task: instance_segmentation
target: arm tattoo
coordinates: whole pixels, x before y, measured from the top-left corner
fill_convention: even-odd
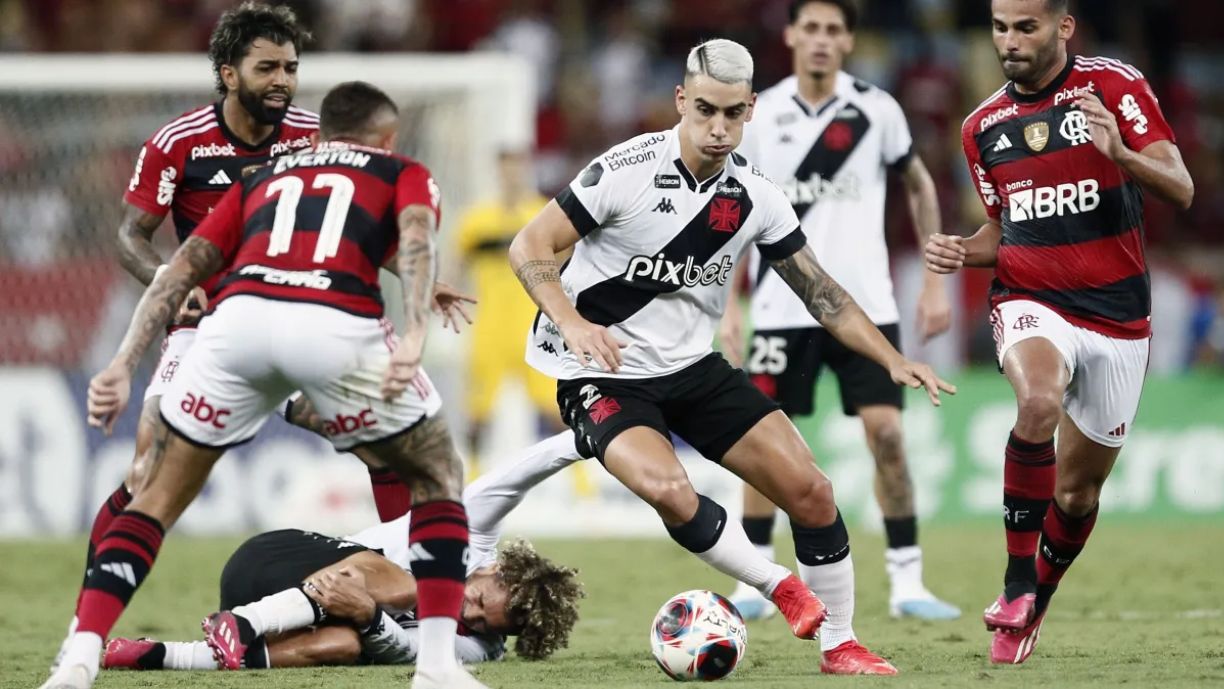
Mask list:
[[[798,252],[784,259],[771,262],[771,266],[803,301],[811,315],[823,324],[827,326],[838,321],[848,305],[853,305],[853,301],[840,285],[827,274],[819,264],[811,248],[806,246]]]
[[[460,500],[462,488],[462,462],[456,452],[448,426],[441,414],[422,421],[406,433],[400,433],[388,439],[372,443],[366,447],[388,467],[394,470],[402,477],[412,478],[410,487],[414,504],[438,500]]]
[[[219,249],[212,243],[199,237],[189,237],[171,259],[170,267],[146,289],[120,347],[117,357],[130,372],[134,371],[141,357],[148,347],[173,319],[192,288],[217,271],[223,265],[223,258]]]
[[[529,295],[535,287],[545,282],[560,282],[560,275],[557,263],[555,259],[527,261],[516,270],[516,275]]]
[[[133,206],[128,205],[118,231],[117,243],[120,265],[142,283],[148,285],[153,281],[156,270],[162,263],[161,257],[154,248],[151,240],[153,235],[163,221],[164,216],[153,215]]]
[[[400,239],[395,272],[401,278],[406,316],[406,327],[409,331],[422,330],[426,327],[430,311],[429,307],[436,277],[436,252],[434,239],[435,215],[426,205],[409,205],[400,215]]]

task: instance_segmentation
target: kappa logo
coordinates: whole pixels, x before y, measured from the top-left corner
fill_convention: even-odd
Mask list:
[[[544,341],[537,343],[537,347],[541,350],[550,355],[557,356],[558,354],[556,347],[551,342]]]
[[[679,175],[661,174],[657,174],[654,178],[654,184],[655,188],[666,189],[679,189],[681,182]]]
[[[713,231],[732,233],[739,229],[741,218],[741,207],[739,202],[730,199],[717,197],[712,200],[709,212],[709,226]]]
[[[668,214],[678,214],[671,200],[667,197],[663,197],[654,208],[652,212]]]

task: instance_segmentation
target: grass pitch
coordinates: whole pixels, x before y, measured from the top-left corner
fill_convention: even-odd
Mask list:
[[[819,676],[817,644],[794,639],[780,618],[750,624],[748,650],[743,663],[725,683],[738,686],[788,688],[869,684],[896,687],[1201,687],[1224,685],[1224,525],[1184,522],[1153,525],[1106,515],[1055,599],[1034,658],[1019,668],[992,666],[988,660],[989,635],[983,630],[979,612],[998,592],[1003,560],[1002,531],[998,525],[934,526],[922,530],[928,586],[965,610],[963,619],[946,624],[888,620],[881,538],[856,532],[853,542],[858,578],[857,632],[865,644],[894,661],[903,674],[895,678],[836,678]],[[547,662],[527,663],[514,658],[477,668],[477,676],[492,687],[631,688],[673,684],[655,666],[648,648],[648,626],[657,608],[675,592],[703,587],[726,592],[731,584],[669,541],[565,541],[539,541],[538,545],[548,555],[580,567],[589,594],[570,648]],[[83,544],[76,542],[0,542],[0,687],[37,687],[61,638],[79,579]],[[193,540],[170,537],[155,571],[114,633],[168,639],[198,639],[200,618],[215,607],[218,571],[237,540]],[[411,673],[407,667],[365,667],[230,673],[102,672],[96,687],[222,687],[270,689],[316,687],[407,687]]]

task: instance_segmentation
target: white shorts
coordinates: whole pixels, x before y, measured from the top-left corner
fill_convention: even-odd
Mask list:
[[[161,353],[157,366],[144,394],[144,401],[148,402],[151,398],[162,396],[168,388],[175,376],[182,359],[194,342],[197,328],[179,328],[170,332],[162,342]]]
[[[1130,431],[1136,415],[1148,364],[1150,339],[1120,339],[1072,325],[1049,307],[1033,301],[1017,300],[1001,303],[990,315],[1000,368],[1007,351],[1016,343],[1035,337],[1048,339],[1060,352],[1072,379],[1062,402],[1067,414],[1086,437],[1104,446],[1121,447]]]
[[[399,434],[440,411],[441,399],[423,371],[408,389],[390,404],[381,400],[380,387],[395,337],[379,320],[356,316],[323,305],[268,300],[250,296],[236,296],[225,300],[200,325],[194,342],[161,400],[160,411],[170,427],[196,445],[224,448],[251,440],[269,417],[298,389],[309,399],[324,422],[325,434],[340,452]]]

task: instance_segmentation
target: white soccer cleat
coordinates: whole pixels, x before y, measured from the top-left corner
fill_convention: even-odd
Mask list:
[[[924,588],[919,595],[890,599],[890,616],[895,619],[910,618],[931,621],[955,620],[961,616],[960,608],[939,599]]]
[[[459,667],[445,675],[437,676],[426,675],[418,669],[413,678],[411,689],[491,689],[470,675],[463,667]]]
[[[53,675],[56,673],[66,653],[70,643],[76,631],[78,620],[76,616],[74,615],[68,627],[67,633],[48,671]]]
[[[728,598],[738,611],[744,620],[761,620],[770,618],[778,612],[776,605],[756,589],[740,581]]]
[[[91,689],[94,679],[91,675],[88,668],[83,664],[78,664],[58,668],[39,689]]]

